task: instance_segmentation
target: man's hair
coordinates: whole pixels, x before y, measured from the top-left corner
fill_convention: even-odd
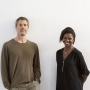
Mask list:
[[[63,39],[63,36],[68,33],[72,34],[73,38],[75,39],[76,36],[74,31],[71,27],[67,27],[63,30],[62,30],[59,40],[60,41],[64,40]]]
[[[25,17],[21,17],[17,18],[17,19],[15,23],[15,26],[17,26],[19,20],[26,20],[29,27],[29,20]]]

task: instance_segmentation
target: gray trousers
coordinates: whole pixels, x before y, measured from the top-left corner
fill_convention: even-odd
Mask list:
[[[20,85],[19,87],[10,89],[11,90],[39,90],[41,89],[36,87],[39,87],[39,83],[36,81],[26,84]]]

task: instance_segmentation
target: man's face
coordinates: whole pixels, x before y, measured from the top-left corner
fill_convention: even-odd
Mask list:
[[[19,20],[16,27],[17,33],[19,36],[25,36],[28,30],[29,26],[28,27],[28,22],[25,20]]]

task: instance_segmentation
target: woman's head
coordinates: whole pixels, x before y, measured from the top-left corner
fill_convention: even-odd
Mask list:
[[[62,30],[59,41],[64,41],[62,42],[66,45],[70,44],[74,44],[76,35],[75,34],[74,30],[70,27],[67,27],[63,30]]]

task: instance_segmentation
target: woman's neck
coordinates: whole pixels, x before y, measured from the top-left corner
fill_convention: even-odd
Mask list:
[[[73,49],[75,47],[71,46],[73,47],[64,47],[63,53],[65,54],[63,55],[68,55]]]
[[[69,47],[64,47],[64,50],[67,51],[72,49],[73,48],[75,47],[71,46]]]

